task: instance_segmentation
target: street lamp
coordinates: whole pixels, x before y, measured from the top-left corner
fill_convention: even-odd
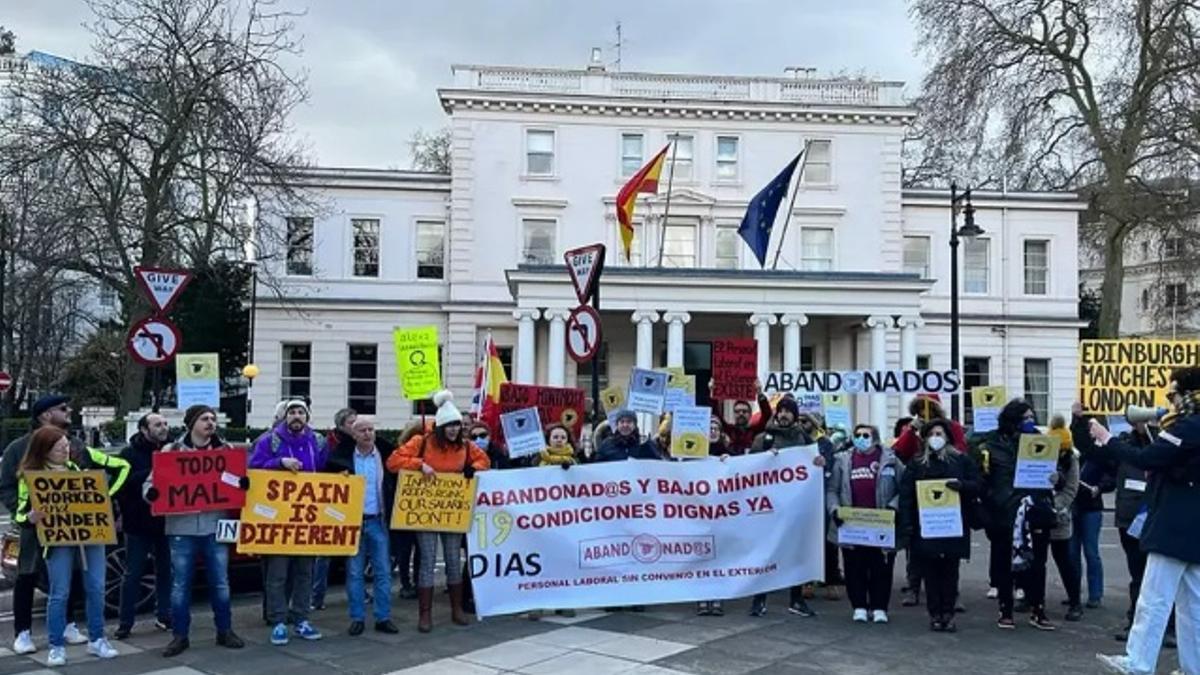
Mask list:
[[[950,263],[951,305],[950,313],[951,323],[951,369],[959,371],[961,378],[960,347],[958,261],[958,249],[960,238],[972,239],[981,235],[983,231],[974,221],[975,210],[971,201],[971,191],[969,187],[960,195],[955,184],[951,182],[950,238],[949,242],[951,255]],[[951,418],[958,422],[960,416],[960,394],[953,394],[951,398]],[[964,218],[964,225],[959,229],[956,219],[961,208]]]

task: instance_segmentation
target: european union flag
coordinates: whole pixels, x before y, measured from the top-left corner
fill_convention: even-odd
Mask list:
[[[792,175],[803,153],[800,153],[765,187],[749,202],[746,213],[737,231],[755,254],[760,263],[764,267],[774,222],[781,201],[788,191]]]

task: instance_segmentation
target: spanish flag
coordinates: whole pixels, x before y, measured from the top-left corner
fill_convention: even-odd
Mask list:
[[[489,332],[475,377],[475,389],[471,409],[476,419],[495,429],[499,421],[500,386],[508,381],[493,339]]]
[[[659,179],[669,145],[668,144],[632,177],[621,189],[618,193],[616,201],[617,214],[622,242],[626,260],[630,260],[631,254],[631,246],[634,233],[633,224],[633,212],[638,193],[657,193]]]

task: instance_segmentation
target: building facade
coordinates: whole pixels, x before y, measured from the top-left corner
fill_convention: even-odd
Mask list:
[[[873,81],[689,76],[574,70],[456,66],[452,85],[438,91],[452,137],[450,175],[395,171],[314,169],[306,180],[330,208],[259,224],[280,231],[283,244],[264,262],[283,284],[281,294],[259,294],[254,355],[262,373],[253,386],[251,424],[266,424],[278,399],[309,394],[319,424],[345,405],[376,416],[382,426],[400,426],[421,412],[422,404],[401,398],[390,336],[396,326],[437,325],[441,338],[444,382],[467,405],[480,345],[490,332],[514,381],[589,388],[591,373],[565,356],[567,314],[577,303],[561,256],[566,249],[599,241],[609,248],[600,296],[604,335],[597,374],[603,385],[625,382],[631,367],[681,366],[697,376],[700,401],[711,369],[711,340],[726,337],[757,337],[760,369],[949,368],[949,192],[901,188],[901,140],[915,112],[901,100],[901,83]],[[967,384],[1004,384],[1013,396],[1026,395],[1042,413],[1067,410],[1073,398],[1078,328],[1077,198],[1066,194],[975,193],[974,206],[983,237],[962,243],[962,366]],[[781,207],[765,271],[736,234],[747,204],[808,142],[810,148],[790,215]],[[618,189],[671,138],[677,139],[658,194],[638,199],[632,257],[621,257],[614,202]],[[889,427],[904,403],[899,398],[858,396],[856,418]]]

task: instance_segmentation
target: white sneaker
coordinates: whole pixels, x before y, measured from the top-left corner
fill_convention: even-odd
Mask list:
[[[49,650],[49,654],[47,662],[47,666],[52,667],[60,667],[66,665],[66,660],[65,647],[59,646],[57,647],[51,646]]]
[[[993,600],[998,598],[998,589],[994,587],[990,587],[986,594],[986,599],[993,599]]]
[[[874,623],[879,624],[885,624],[889,622],[888,614],[883,610],[874,610],[872,613],[872,619]]]
[[[70,645],[77,645],[84,644],[88,642],[87,638],[81,634],[77,627],[76,623],[72,622],[67,624],[64,630],[63,637],[66,643]]]
[[[22,655],[35,653],[37,649],[29,630],[24,630],[18,635],[13,644],[12,650],[15,654]]]
[[[868,611],[865,609],[854,609],[853,614],[853,621],[859,623],[868,623]]]
[[[1023,589],[1017,588],[1014,593],[1014,597],[1016,601],[1021,601],[1025,599],[1025,593]]]
[[[1110,655],[1096,654],[1097,659],[1101,662],[1106,672],[1117,673],[1120,675],[1151,675],[1147,672],[1137,671],[1131,668],[1127,655]]]
[[[117,657],[119,653],[116,649],[111,646],[107,639],[102,637],[94,641],[88,642],[87,653],[91,655],[96,656],[102,659],[109,659]]]

